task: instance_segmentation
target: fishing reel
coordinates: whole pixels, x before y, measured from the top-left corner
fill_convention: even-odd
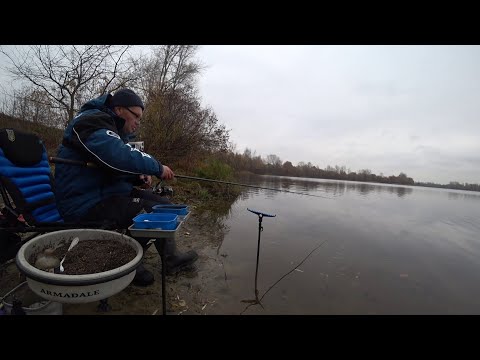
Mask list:
[[[173,197],[174,192],[172,187],[164,185],[163,186],[161,181],[160,180],[153,188],[153,193],[157,194],[161,196],[169,196]]]

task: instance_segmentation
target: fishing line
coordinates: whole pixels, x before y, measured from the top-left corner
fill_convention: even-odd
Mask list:
[[[270,215],[263,213],[251,210],[247,208],[247,210],[258,215],[259,217],[259,233],[257,249],[257,258],[255,280],[255,299],[251,300],[241,300],[241,302],[250,303],[246,307],[240,314],[241,316],[250,306],[258,304],[264,308],[261,301],[268,292],[272,289],[283,279],[299,267],[319,248],[329,240],[325,240],[318,245],[297,265],[278,279],[275,283],[268,288],[259,299],[258,297],[257,280],[258,265],[259,259],[260,235],[261,231],[263,231],[263,227],[261,225],[262,220],[263,216],[273,217],[277,215]]]
[[[327,199],[333,199],[333,197],[328,197],[317,195],[306,193],[287,190],[267,187],[258,186],[247,184],[217,180],[205,178],[196,177],[180,175],[176,175],[173,177],[183,179],[198,180],[202,181],[220,183],[230,185],[234,185],[246,187],[262,189],[267,190],[277,191],[290,193],[302,195],[322,198]]]

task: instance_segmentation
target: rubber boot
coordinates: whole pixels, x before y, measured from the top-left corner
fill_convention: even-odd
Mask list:
[[[181,271],[188,271],[192,270],[191,265],[198,259],[198,255],[195,251],[191,250],[184,253],[179,253],[176,248],[176,243],[174,238],[165,239],[164,251],[165,255],[166,269],[166,275],[173,275]],[[160,253],[159,243],[155,242],[157,249]]]
[[[136,268],[136,273],[132,282],[134,285],[139,286],[148,286],[154,283],[154,277],[152,273],[146,269],[143,265],[143,260],[142,258],[140,265]],[[144,258],[146,252],[151,245],[151,242],[150,244],[143,246]]]

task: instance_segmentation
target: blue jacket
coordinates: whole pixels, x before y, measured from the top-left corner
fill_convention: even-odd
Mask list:
[[[93,162],[98,166],[94,168],[74,165],[56,164],[55,169],[55,189],[58,207],[61,214],[66,221],[77,221],[86,215],[87,211],[101,201],[113,195],[129,195],[140,174],[160,176],[163,171],[163,165],[152,156],[136,149],[128,144],[129,136],[122,132],[125,120],[117,116],[107,105],[110,100],[111,94],[103,95],[84,104],[65,130],[63,140],[57,152],[58,157],[66,159]]]

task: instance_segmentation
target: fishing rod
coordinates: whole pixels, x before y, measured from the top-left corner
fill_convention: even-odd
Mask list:
[[[175,178],[193,180],[218,183],[229,185],[233,185],[254,188],[266,190],[278,191],[308,196],[317,197],[328,199],[333,199],[328,197],[300,192],[298,192],[282,189],[272,188],[234,182],[231,182],[219,180],[181,175],[174,175]],[[75,165],[83,166],[88,167],[99,167],[95,163],[86,161],[82,161],[66,159],[55,157],[48,157],[49,162],[56,163]]]
[[[268,190],[278,191],[285,192],[302,195],[331,199],[331,198],[326,197],[318,195],[292,191],[288,190],[265,187],[239,183],[218,180],[203,178],[189,176],[179,175],[174,175],[175,178],[195,180],[225,184],[230,185],[234,185],[253,188]]]
[[[86,167],[97,168],[98,166],[93,162],[74,160],[66,159],[57,157],[49,156],[48,159],[49,162],[54,163],[83,166]]]

